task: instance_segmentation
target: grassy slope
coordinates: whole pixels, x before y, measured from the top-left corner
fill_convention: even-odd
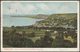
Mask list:
[[[68,14],[53,14],[51,15],[46,19],[42,21],[37,22],[36,25],[39,26],[37,25],[42,26],[56,26],[54,27],[59,26],[68,26],[66,25],[76,27],[77,23],[77,14],[75,13],[70,13]]]

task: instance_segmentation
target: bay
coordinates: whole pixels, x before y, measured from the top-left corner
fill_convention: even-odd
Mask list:
[[[35,24],[37,21],[40,21],[44,19],[36,19],[28,17],[15,17],[7,16],[3,16],[3,26],[5,27],[18,26],[27,26]]]

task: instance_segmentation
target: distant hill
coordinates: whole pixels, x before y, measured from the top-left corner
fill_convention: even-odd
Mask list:
[[[47,17],[50,15],[41,14],[37,14],[39,15],[31,16],[31,18],[43,19],[49,18]]]
[[[40,21],[33,25],[35,26],[44,27],[48,26],[49,27],[59,27],[72,28],[76,28],[77,26],[77,13],[68,13],[64,14],[52,14],[48,16],[45,20]],[[41,17],[40,15],[37,16]],[[43,17],[44,19],[45,17],[46,16]]]
[[[43,14],[40,14],[36,15],[11,15],[11,17],[24,17],[33,18],[40,19],[44,19],[48,18],[48,15]]]

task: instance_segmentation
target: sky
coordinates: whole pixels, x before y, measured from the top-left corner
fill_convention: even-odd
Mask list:
[[[76,13],[77,11],[77,3],[75,2],[3,2],[3,6],[2,4],[3,10],[3,14],[6,15],[26,15],[39,14],[49,14],[62,13]]]

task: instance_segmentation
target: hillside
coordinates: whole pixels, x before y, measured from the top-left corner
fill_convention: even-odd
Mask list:
[[[72,28],[76,28],[77,26],[77,14],[75,13],[69,13],[67,14],[54,14],[47,16],[49,17],[45,19],[45,20],[37,22],[37,23],[33,25],[35,26],[44,27],[48,26],[49,27],[59,27]]]

